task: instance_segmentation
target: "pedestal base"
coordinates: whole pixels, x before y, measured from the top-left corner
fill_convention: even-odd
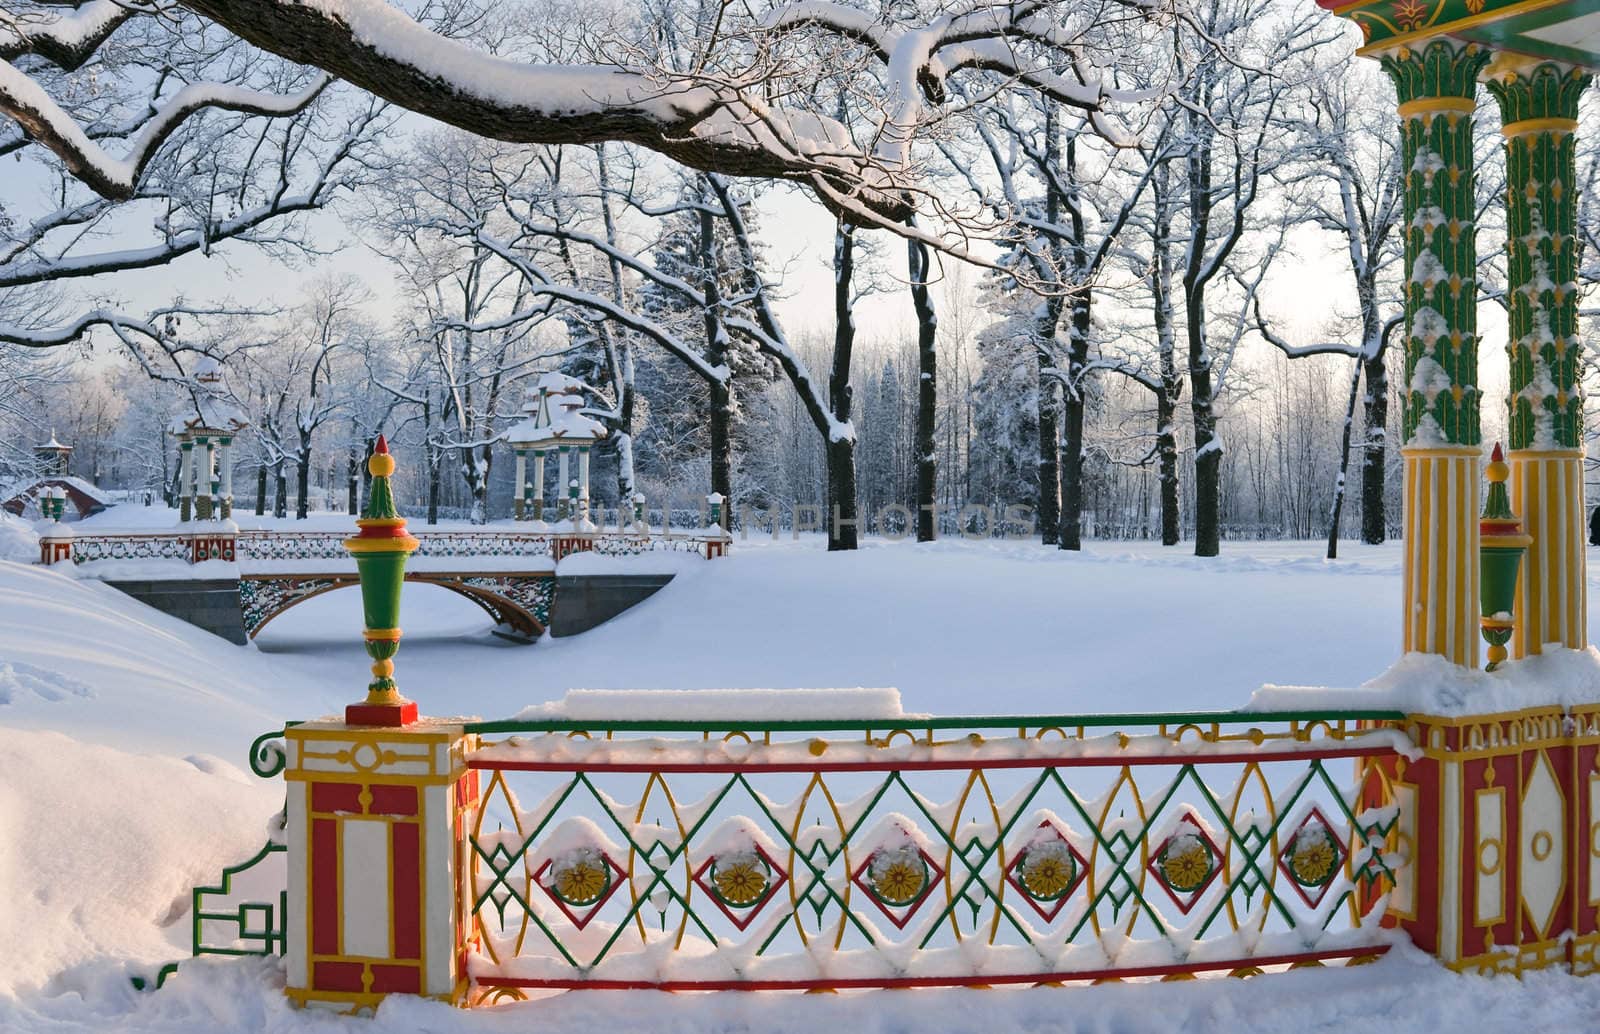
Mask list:
[[[418,720],[418,704],[414,701],[404,700],[397,704],[352,704],[347,706],[345,714],[345,723],[353,726],[397,728],[413,724]]]

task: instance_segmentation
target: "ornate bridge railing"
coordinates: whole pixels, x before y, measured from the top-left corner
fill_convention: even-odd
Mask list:
[[[193,554],[192,535],[169,533],[165,534],[136,534],[74,535],[71,544],[71,553],[74,563],[114,560],[172,559],[190,562]]]
[[[554,988],[777,989],[1023,984],[1222,971],[1244,976],[1268,967],[1364,961],[1388,949],[1385,903],[1406,865],[1397,804],[1384,767],[1415,752],[1397,714],[1332,712],[915,719],[881,722],[492,722],[467,725],[465,842],[470,931],[465,962],[473,1004]]]
[[[251,560],[347,560],[350,556],[343,544],[349,531],[258,530],[223,533],[218,531],[76,535],[70,540],[71,558],[76,563],[115,560],[173,559],[187,561],[212,558]],[[730,539],[713,531],[677,532],[669,535],[616,532],[565,533],[492,529],[416,532],[418,557],[478,558],[495,557],[548,557],[557,559],[574,552],[589,550],[605,555],[633,555],[663,551],[696,553],[710,557],[725,556]],[[197,549],[197,541],[208,548]]]

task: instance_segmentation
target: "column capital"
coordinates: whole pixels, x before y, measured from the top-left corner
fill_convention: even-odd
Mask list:
[[[1478,75],[1488,63],[1492,55],[1486,48],[1444,37],[1435,37],[1386,50],[1375,55],[1395,86],[1403,117],[1408,117],[1407,105],[1434,99],[1452,99],[1472,101],[1477,97]]]
[[[1502,54],[1485,70],[1484,83],[1499,105],[1505,134],[1510,137],[1525,132],[1560,131],[1573,132],[1577,126],[1580,98],[1593,79],[1586,70],[1564,63]]]

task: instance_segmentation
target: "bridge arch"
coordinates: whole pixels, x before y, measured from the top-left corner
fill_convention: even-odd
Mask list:
[[[532,639],[542,635],[548,624],[555,583],[553,573],[451,572],[407,572],[405,582],[436,585],[472,601],[489,615],[496,625]],[[354,572],[306,575],[251,574],[240,577],[239,586],[242,618],[246,635],[253,640],[272,620],[304,601],[343,588],[359,586],[359,577]]]

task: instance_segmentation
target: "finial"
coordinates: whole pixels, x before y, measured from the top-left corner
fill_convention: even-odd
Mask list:
[[[1486,477],[1491,485],[1504,483],[1509,475],[1509,468],[1505,461],[1504,453],[1500,443],[1496,442],[1491,453],[1490,462],[1485,471]]]
[[[356,521],[360,532],[343,543],[356,561],[360,575],[365,621],[364,641],[372,663],[373,678],[365,702],[346,707],[347,725],[402,726],[417,720],[417,704],[400,696],[395,682],[393,658],[397,652],[401,635],[398,618],[406,558],[419,547],[417,540],[405,531],[406,521],[397,514],[390,479],[397,466],[383,435],[379,434],[367,467],[374,479],[362,517]]]
[[[1521,520],[1512,510],[1506,485],[1509,472],[1501,446],[1497,441],[1485,472],[1489,485],[1480,520],[1480,624],[1482,636],[1489,645],[1487,670],[1493,671],[1509,656],[1505,644],[1512,638],[1515,626],[1513,613],[1519,568],[1531,538],[1523,532]]]

